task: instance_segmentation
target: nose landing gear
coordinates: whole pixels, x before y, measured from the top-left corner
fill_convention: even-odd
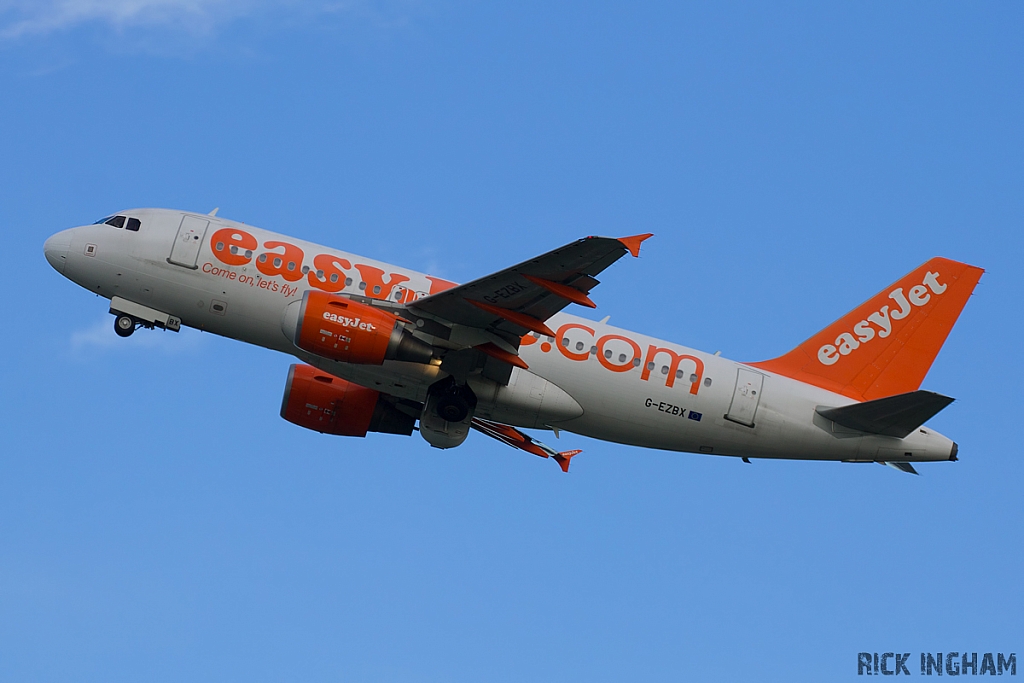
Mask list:
[[[122,314],[116,317],[114,323],[114,329],[117,335],[124,338],[131,336],[134,332],[137,326],[136,320],[131,316]]]
[[[181,322],[180,318],[116,296],[111,301],[109,312],[115,316],[114,329],[117,335],[121,337],[130,337],[139,326],[149,329],[159,328],[176,332],[180,330]]]

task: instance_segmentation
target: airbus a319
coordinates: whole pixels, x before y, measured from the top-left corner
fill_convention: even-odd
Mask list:
[[[472,429],[528,453],[555,460],[565,472],[579,449],[557,451],[522,430],[565,432],[639,447],[737,457],[883,463],[913,474],[915,463],[957,460],[957,444],[923,424],[954,400],[919,387],[984,270],[942,257],[929,260],[783,356],[745,364],[567,313],[568,306],[596,307],[590,296],[599,274],[628,253],[636,257],[647,234],[620,238],[588,237],[463,285],[207,214],[158,209],[128,210],[51,236],[43,246],[48,263],[71,281],[110,300],[116,334],[128,337],[141,327],[178,331],[182,325],[283,352],[300,360],[287,371],[281,414],[288,422],[326,434],[363,438],[370,432],[422,436],[432,447],[460,447]]]

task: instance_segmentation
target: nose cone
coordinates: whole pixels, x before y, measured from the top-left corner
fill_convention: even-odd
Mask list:
[[[54,235],[45,241],[44,246],[44,253],[47,260],[54,269],[63,274],[68,252],[71,246],[72,230],[65,230]]]

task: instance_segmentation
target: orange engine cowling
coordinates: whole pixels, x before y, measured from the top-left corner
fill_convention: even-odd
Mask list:
[[[416,338],[402,325],[397,315],[346,298],[309,289],[304,295],[302,300],[287,307],[282,324],[284,331],[300,349],[337,361],[352,363],[380,365],[386,360],[397,360],[424,363],[430,362],[434,351],[430,345]]]
[[[294,364],[290,367],[282,403],[281,416],[294,424],[319,432],[335,435],[364,437],[367,432],[376,432],[411,435],[415,421],[415,416],[404,413],[378,392],[344,380],[307,365]]]

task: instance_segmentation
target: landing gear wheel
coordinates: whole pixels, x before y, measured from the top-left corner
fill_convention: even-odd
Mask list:
[[[467,416],[469,411],[469,407],[466,401],[460,395],[447,395],[438,400],[436,411],[441,418],[448,422],[462,422]]]
[[[437,382],[429,388],[428,393],[433,400],[432,408],[436,415],[447,422],[454,423],[460,423],[466,420],[477,404],[477,397],[467,385],[458,385],[452,376]]]
[[[122,337],[129,337],[134,333],[136,326],[136,322],[131,316],[125,315],[120,315],[115,319],[114,326],[116,334]]]

